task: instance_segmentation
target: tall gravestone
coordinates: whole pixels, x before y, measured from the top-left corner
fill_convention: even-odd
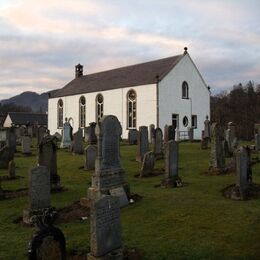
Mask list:
[[[96,133],[98,142],[97,151],[97,155],[95,165],[95,171],[92,177],[92,185],[89,189],[88,193],[88,197],[91,201],[97,199],[103,194],[112,194],[118,196],[120,200],[120,206],[126,206],[128,202],[126,195],[129,189],[128,185],[125,181],[125,173],[121,166],[120,157],[120,138],[122,131],[120,123],[116,117],[112,115],[107,116],[103,116],[99,123],[97,124],[96,129]]]
[[[211,134],[211,127],[210,122],[208,118],[208,116],[206,116],[206,118],[204,122],[204,138],[209,138],[210,140]]]
[[[16,141],[15,126],[14,128],[13,126],[9,128],[7,132],[7,138],[6,142],[7,146],[13,151],[14,154],[16,151]]]
[[[166,144],[169,142],[167,141],[174,140],[175,140],[175,127],[174,129],[173,125],[168,125],[166,124],[164,128],[164,143]]]
[[[130,145],[134,145],[137,144],[138,140],[138,130],[134,129],[130,129],[128,132],[128,142]]]
[[[95,133],[96,122],[95,124],[95,122],[91,122],[90,124],[89,122],[89,127],[86,127],[85,130],[85,141],[87,144],[91,144],[93,145],[97,144],[97,137]]]
[[[52,190],[60,189],[60,177],[57,173],[57,158],[56,151],[57,149],[56,144],[54,140],[54,137],[48,134],[46,134],[42,139],[38,149],[38,164],[41,166],[46,166],[50,171],[50,176],[51,186]]]
[[[154,153],[150,151],[150,152],[145,153],[142,163],[140,174],[140,177],[147,177],[153,174],[155,162],[155,157]]]
[[[256,151],[260,151],[260,133],[258,134],[256,134],[255,137],[255,147]]]
[[[89,145],[85,148],[84,152],[85,150],[85,160],[84,169],[87,170],[94,170],[95,168],[95,163],[97,151],[97,147],[94,145]]]
[[[71,136],[71,126],[69,122],[68,123],[67,119],[66,117],[65,122],[63,125],[62,138],[60,146],[60,148],[70,148],[71,146],[71,141],[72,143]]]
[[[31,137],[27,135],[28,136],[23,136],[21,140],[21,144],[22,152],[24,155],[30,155],[31,153]]]
[[[226,154],[228,158],[229,157],[232,156],[234,152],[237,147],[236,129],[236,125],[232,122],[229,122],[228,124],[228,128],[225,132],[225,140],[227,148]]]
[[[217,123],[213,123],[212,125],[211,132],[211,153],[210,166],[209,171],[213,173],[220,174],[224,172],[225,170],[225,160],[223,147],[224,133],[224,132],[221,126],[220,127]]]
[[[149,143],[152,143],[153,139],[154,132],[155,128],[155,125],[154,124],[150,124],[149,127]]]
[[[84,152],[83,141],[83,137],[82,130],[80,127],[76,133],[74,133],[73,137],[72,148],[72,152],[75,154],[83,154]]]
[[[141,126],[139,127],[138,136],[138,153],[136,157],[136,161],[142,162],[142,160],[144,156],[145,153],[149,151],[148,134],[148,130],[146,126]]]
[[[39,145],[42,139],[46,133],[47,132],[47,128],[43,126],[38,126],[38,128],[36,130],[36,136],[37,142],[37,146]]]
[[[153,144],[153,152],[156,159],[159,159],[163,158],[163,137],[162,130],[160,128],[156,128],[154,131],[154,141],[152,142]]]
[[[162,181],[162,185],[166,187],[173,187],[182,186],[182,182],[181,179],[178,174],[179,162],[179,143],[173,140],[171,140],[166,144],[165,151],[165,176],[163,180]]]
[[[90,227],[90,232],[91,236],[90,241],[90,252],[87,258],[91,260],[98,259],[115,259],[119,260],[123,259],[123,253],[122,246],[123,246],[121,233],[120,218],[120,206],[118,197],[104,195],[95,201],[91,204]]]
[[[14,154],[13,150],[9,147],[5,145],[4,147],[0,148],[0,169],[8,169],[9,162],[14,159]]]
[[[29,174],[29,193],[28,191],[29,199],[29,203],[28,208],[25,209],[23,213],[23,221],[28,224],[30,224],[30,219],[33,215],[37,215],[42,214],[42,210],[48,208],[50,208],[50,194],[51,190],[50,177],[50,169],[44,166],[37,166],[33,168],[32,168]]]

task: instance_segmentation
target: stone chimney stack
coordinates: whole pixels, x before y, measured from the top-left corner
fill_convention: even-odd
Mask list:
[[[83,76],[83,65],[79,64],[75,66],[75,78],[79,78],[79,77]]]

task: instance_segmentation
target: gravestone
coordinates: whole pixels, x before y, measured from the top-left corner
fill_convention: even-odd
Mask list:
[[[6,143],[7,137],[7,128],[0,128],[0,142],[2,142]]]
[[[8,169],[9,162],[14,159],[14,154],[13,150],[9,149],[11,148],[7,146],[5,146],[0,149],[0,169]]]
[[[149,143],[152,143],[153,139],[154,132],[155,128],[155,125],[154,124],[150,124],[149,127]]]
[[[27,135],[31,137],[33,137],[33,126],[32,125],[28,125],[27,128]]]
[[[16,141],[17,144],[21,144],[21,132],[20,127],[16,127],[15,129]]]
[[[56,140],[60,142],[62,139],[62,135],[60,133],[56,132],[55,132],[54,136],[56,139]]]
[[[82,130],[80,127],[76,133],[75,132],[73,136],[72,147],[72,152],[75,154],[82,154],[84,153],[83,140]]]
[[[139,127],[138,136],[138,153],[136,157],[136,161],[142,162],[144,154],[149,151],[148,134],[148,130],[146,126],[141,126]]]
[[[1,185],[1,178],[0,180],[0,200],[5,198],[4,192]]]
[[[188,135],[189,141],[193,141],[194,137],[194,131],[193,127],[188,127]]]
[[[31,219],[32,223],[36,226],[36,231],[32,239],[29,243],[28,252],[28,259],[35,260],[39,259],[44,260],[50,259],[51,260],[66,260],[66,241],[64,235],[60,229],[53,226],[53,223],[57,214],[53,209],[44,209],[41,214],[33,215]]]
[[[13,152],[14,154],[16,151],[16,141],[15,126],[14,128],[13,126],[9,128],[7,132],[7,138],[6,143],[9,148],[10,146],[10,148]]]
[[[37,146],[39,145],[44,135],[46,134],[47,128],[42,126],[39,126],[36,131]]]
[[[23,136],[22,139],[21,145],[22,153],[25,155],[30,155],[31,153],[31,137],[29,136]]]
[[[137,144],[138,140],[137,142],[138,136],[138,130],[134,129],[130,129],[128,132],[128,142],[130,145],[134,145]]]
[[[51,196],[50,194],[51,190],[50,177],[50,169],[44,166],[36,166],[30,170],[29,177],[29,192],[28,190],[29,201],[28,208],[24,210],[23,215],[23,219],[24,223],[30,224],[30,220],[31,216],[39,214],[41,214],[43,209],[50,208],[50,200]]]
[[[94,170],[95,168],[95,163],[97,151],[97,147],[94,145],[89,145],[85,148],[84,152],[85,150],[85,162],[84,169],[87,170]]]
[[[222,128],[217,123],[213,123],[212,125],[211,132],[211,153],[210,166],[209,171],[213,173],[219,174],[224,172],[225,170],[225,160],[223,146],[224,136],[224,132]]]
[[[237,147],[236,129],[236,125],[232,122],[229,122],[228,124],[228,128],[225,132],[225,143],[226,147],[225,151],[225,155],[228,157],[232,156],[234,152]]]
[[[97,155],[95,163],[95,171],[92,177],[92,185],[88,191],[88,197],[91,201],[97,199],[103,194],[110,194],[110,191],[121,186],[124,190],[124,192],[128,192],[129,186],[125,181],[125,173],[121,166],[120,155],[120,138],[122,131],[120,123],[116,117],[112,115],[107,116],[103,116],[99,122],[96,127],[96,133],[98,142],[97,151]],[[122,195],[122,193],[115,194],[120,198]],[[119,205],[122,207],[127,205]]]
[[[85,130],[85,142],[88,144],[93,144],[93,145],[97,144],[97,137],[95,133],[96,122],[95,124],[95,122],[91,122],[90,124],[89,122],[89,127],[86,127]]]
[[[72,139],[71,138],[71,126],[69,122],[68,123],[67,118],[65,118],[65,123],[63,125],[62,138],[60,146],[60,148],[70,148],[71,146]]]
[[[152,175],[154,170],[155,161],[155,157],[154,153],[150,151],[150,152],[145,153],[142,163],[140,174],[140,177],[146,177]]]
[[[258,134],[256,134],[255,137],[255,147],[256,151],[260,151],[260,133]]]
[[[260,123],[256,123],[255,125],[254,123],[254,134],[260,134]]]
[[[204,137],[204,130],[202,130],[201,137],[201,149],[208,149],[208,141],[209,139]]]
[[[162,130],[160,128],[156,128],[154,131],[154,141],[152,142],[153,144],[153,152],[156,159],[159,159],[163,158],[163,137]]]
[[[208,116],[206,116],[206,120],[204,122],[204,138],[209,138],[210,140],[211,136],[211,130],[210,132],[211,128],[210,130],[211,125],[210,127],[210,121],[208,120]]]
[[[57,148],[54,139],[55,138],[47,133],[42,139],[39,145],[38,152],[38,162],[40,166],[45,166],[50,170],[50,174],[51,186],[52,190],[59,189],[60,189],[60,177],[57,173],[57,157],[56,152]]]
[[[175,129],[172,125],[168,125],[166,124],[164,128],[164,143],[166,144],[169,142],[167,141],[174,140],[175,140]]]
[[[15,179],[16,178],[15,169],[15,165],[14,160],[11,160],[8,165],[8,175],[10,179]]]
[[[122,241],[120,221],[120,210],[119,199],[114,196],[103,196],[91,204],[90,225],[90,252],[87,257],[89,259],[123,259],[123,255],[122,248],[123,244]]]

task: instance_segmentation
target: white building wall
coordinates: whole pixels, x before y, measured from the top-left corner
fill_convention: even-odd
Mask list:
[[[194,129],[194,139],[201,139],[201,132],[204,128],[204,121],[207,114],[210,118],[210,93],[201,76],[187,53],[182,59],[162,80],[159,84],[159,126],[163,129],[165,124],[172,125],[172,114],[179,114],[179,131],[187,131],[187,128],[188,127],[191,127],[191,115],[197,115],[197,129]],[[189,99],[182,99],[182,85],[183,81],[187,81],[189,88]],[[188,126],[184,128],[182,121],[184,116],[187,116],[189,122]]]
[[[11,127],[12,123],[12,121],[9,115],[10,114],[8,114],[3,124],[3,127]]]
[[[131,89],[135,90],[137,94],[137,128],[143,125],[156,124],[156,84],[151,84],[142,86],[117,89],[90,93],[70,96],[62,97],[63,103],[63,118],[65,121],[65,117],[73,119],[73,132],[77,131],[79,124],[79,100],[82,95],[86,98],[86,126],[88,126],[90,122],[96,122],[96,107],[95,103],[97,94],[101,93],[104,98],[104,115],[115,115],[121,123],[123,132],[122,137],[126,139],[128,135],[127,124],[127,92]],[[48,127],[52,135],[56,132],[61,133],[61,129],[57,129],[57,105],[59,98],[51,98],[48,102]]]

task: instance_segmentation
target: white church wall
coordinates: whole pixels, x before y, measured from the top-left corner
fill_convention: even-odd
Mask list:
[[[194,131],[194,138],[199,140],[201,136],[201,132],[204,128],[204,122],[206,115],[210,116],[210,93],[195,66],[188,55],[185,55],[179,63],[168,74],[159,84],[159,125],[163,130],[164,124],[172,124],[172,114],[179,114],[179,131],[187,131],[187,127],[189,127],[191,127],[191,115],[197,115],[197,127]],[[183,81],[187,81],[189,88],[189,99],[182,99],[182,85]],[[188,119],[188,126],[184,128],[182,120],[185,115]]]

